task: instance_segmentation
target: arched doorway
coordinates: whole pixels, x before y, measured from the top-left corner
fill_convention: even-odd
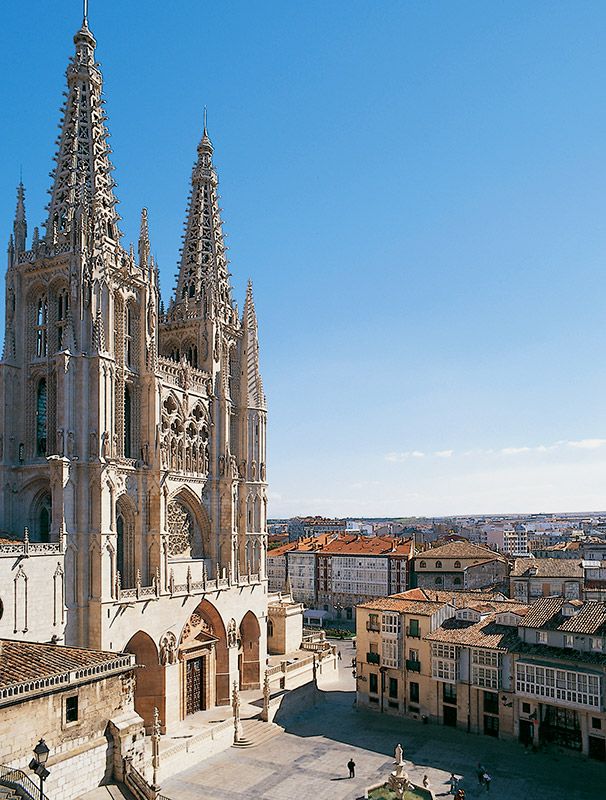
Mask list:
[[[258,620],[254,612],[248,611],[243,618],[240,624],[240,646],[239,661],[240,689],[244,690],[260,688],[260,673],[259,650],[260,628]]]
[[[165,681],[165,668],[159,664],[158,650],[154,642],[148,634],[139,630],[129,641],[124,650],[136,656],[136,662],[141,668],[136,670],[135,699],[135,710],[144,720],[146,732],[150,733],[153,723],[154,706],[158,708],[160,719],[163,723],[165,719],[165,700],[166,696]]]
[[[182,673],[182,700],[183,716],[215,705],[227,705],[230,701],[230,686],[229,663],[226,630],[220,615],[216,608],[207,600],[203,600],[191,615],[182,632],[179,648],[179,657],[183,664]]]

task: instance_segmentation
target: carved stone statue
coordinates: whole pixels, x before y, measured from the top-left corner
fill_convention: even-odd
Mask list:
[[[57,429],[57,444],[56,442],[57,449],[57,453],[60,457],[64,455],[64,433],[63,429]]]
[[[67,454],[69,458],[73,458],[76,455],[75,450],[75,436],[73,431],[69,431],[67,438]]]
[[[110,435],[108,431],[104,431],[102,435],[102,455],[105,459],[110,457]]]
[[[237,625],[236,624],[235,619],[232,618],[228,624],[227,629],[227,639],[228,647],[237,647],[238,645]]]
[[[177,644],[175,635],[169,630],[162,638],[160,644],[160,664],[165,666],[174,664],[177,660]]]

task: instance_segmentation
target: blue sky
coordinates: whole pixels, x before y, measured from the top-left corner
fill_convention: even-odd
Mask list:
[[[103,70],[125,244],[136,237],[141,205],[149,208],[152,247],[160,263],[164,298],[172,288],[190,173],[206,104],[217,163],[236,296],[242,304],[246,278],[252,277],[260,323],[263,373],[270,407],[269,454],[270,514],[426,515],[606,509],[606,369],[604,360],[606,277],[606,6],[598,2],[266,2],[92,2],[89,16]],[[32,2],[4,7],[0,38],[1,102],[0,241],[8,239],[22,164],[30,229],[43,218],[67,60],[81,15],[80,2]]]

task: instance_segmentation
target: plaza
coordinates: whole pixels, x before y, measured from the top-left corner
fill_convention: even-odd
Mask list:
[[[398,741],[402,744],[411,780],[418,785],[427,773],[435,797],[448,797],[448,781],[451,771],[462,778],[461,787],[465,789],[467,799],[486,796],[486,790],[478,785],[476,772],[479,761],[493,777],[489,795],[496,800],[524,799],[545,800],[561,797],[570,800],[587,800],[603,796],[604,765],[558,749],[536,754],[525,751],[520,744],[467,733],[443,726],[421,724],[415,721],[354,709],[354,681],[349,667],[353,652],[350,642],[339,642],[342,655],[336,675],[331,669],[319,678],[317,701],[302,713],[275,717],[285,732],[250,750],[233,748],[194,764],[162,782],[162,794],[174,800],[240,800],[252,798],[259,800],[353,800],[363,797],[366,787],[386,778],[393,764],[393,750]],[[349,780],[346,765],[351,757],[356,762],[356,777]]]

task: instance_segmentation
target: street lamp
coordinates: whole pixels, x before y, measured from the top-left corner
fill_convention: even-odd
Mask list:
[[[40,785],[40,800],[44,800],[43,784],[50,773],[45,767],[50,751],[46,743],[42,737],[33,750],[34,755],[34,759],[30,762],[29,767],[39,777]]]

